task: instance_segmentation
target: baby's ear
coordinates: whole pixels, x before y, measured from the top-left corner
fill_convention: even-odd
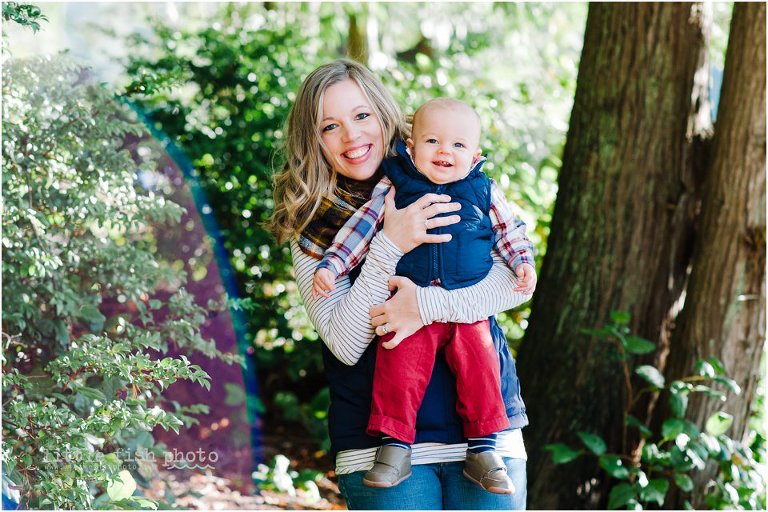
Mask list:
[[[406,145],[406,150],[408,154],[411,158],[413,158],[413,154],[414,144],[413,140],[411,138],[407,138],[405,141]]]
[[[479,160],[482,155],[482,150],[479,148],[478,148],[475,153],[473,158],[472,165],[476,164]]]

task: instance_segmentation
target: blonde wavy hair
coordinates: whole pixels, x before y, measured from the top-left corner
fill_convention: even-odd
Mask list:
[[[312,219],[321,203],[323,197],[332,195],[336,188],[337,174],[324,156],[320,127],[322,116],[324,93],[328,87],[351,78],[360,88],[372,107],[381,126],[384,141],[388,141],[387,155],[393,154],[396,141],[406,136],[407,130],[404,118],[397,104],[378,78],[361,64],[347,59],[340,59],[316,68],[304,81],[288,116],[284,132],[286,136],[280,152],[285,161],[282,170],[275,175],[273,185],[274,211],[267,225],[280,244],[293,238],[303,231]]]

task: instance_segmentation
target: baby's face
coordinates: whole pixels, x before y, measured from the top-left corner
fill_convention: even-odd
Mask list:
[[[471,108],[460,108],[431,105],[427,108],[422,108],[414,120],[412,137],[406,141],[416,168],[435,184],[443,184],[456,181],[465,177],[480,155],[479,143],[480,131],[479,121]]]

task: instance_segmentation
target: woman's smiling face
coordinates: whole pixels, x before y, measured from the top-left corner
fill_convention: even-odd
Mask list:
[[[328,87],[324,92],[320,128],[322,140],[324,144],[323,155],[336,172],[346,177],[357,180],[365,180],[371,178],[376,172],[384,158],[384,141],[380,121],[373,107],[354,80],[347,79]]]

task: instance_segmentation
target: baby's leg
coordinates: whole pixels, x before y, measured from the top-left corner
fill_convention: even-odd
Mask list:
[[[457,378],[457,411],[464,423],[464,432],[469,441],[465,464],[464,475],[470,480],[488,491],[499,494],[514,494],[514,486],[508,476],[502,459],[495,450],[497,433],[509,426],[500,386],[500,368],[498,356],[493,341],[488,320],[472,324],[456,324],[453,338],[446,346],[446,360]]]

